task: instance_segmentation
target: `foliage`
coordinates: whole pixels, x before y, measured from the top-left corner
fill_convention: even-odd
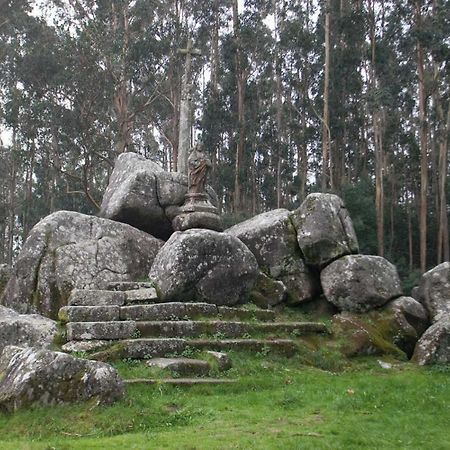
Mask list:
[[[12,262],[33,225],[42,217],[61,208],[92,214],[97,211],[117,154],[133,150],[160,163],[165,169],[174,170],[178,149],[178,119],[183,58],[178,52],[190,34],[203,56],[195,58],[194,135],[203,139],[214,163],[212,181],[227,225],[275,207],[297,208],[308,192],[318,191],[322,177],[325,9],[329,3],[331,48],[329,105],[331,190],[344,197],[353,216],[363,253],[377,253],[377,226],[383,226],[384,254],[392,261],[401,264],[405,274],[419,267],[419,239],[421,130],[418,111],[417,45],[424,50],[428,169],[427,249],[429,267],[444,260],[446,243],[442,243],[442,209],[448,194],[448,148],[449,72],[449,0],[425,2],[315,0],[247,1],[236,10],[238,0],[200,0],[158,2],[136,1],[45,1],[33,10],[33,2],[10,0],[1,4],[3,20],[0,24],[0,131],[3,142],[0,149],[0,261]],[[375,183],[377,164],[382,166],[384,225],[375,210]],[[377,163],[376,154],[381,145],[384,158]],[[421,16],[418,20],[416,5],[420,5]]]

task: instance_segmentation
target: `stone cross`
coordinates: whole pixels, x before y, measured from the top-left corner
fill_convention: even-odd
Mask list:
[[[178,172],[186,174],[188,173],[188,161],[190,146],[190,141],[192,122],[191,116],[192,106],[192,57],[195,56],[201,55],[201,51],[193,47],[193,43],[191,39],[188,39],[187,46],[185,49],[179,49],[178,52],[186,56],[184,73],[182,79],[180,110],[179,135],[177,170]]]

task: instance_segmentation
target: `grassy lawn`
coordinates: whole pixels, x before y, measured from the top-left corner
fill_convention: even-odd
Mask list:
[[[233,353],[234,368],[226,376],[239,378],[239,382],[233,385],[184,387],[162,386],[133,386],[129,388],[127,399],[110,407],[99,407],[92,404],[35,409],[23,411],[10,416],[0,416],[0,448],[4,450],[38,449],[295,449],[450,449],[450,367],[418,368],[408,363],[391,361],[395,364],[392,369],[381,369],[376,359],[364,359],[349,364],[335,361],[337,372],[304,366],[300,357],[288,358]],[[147,369],[132,362],[121,362],[116,365],[120,372],[127,377],[142,376]]]

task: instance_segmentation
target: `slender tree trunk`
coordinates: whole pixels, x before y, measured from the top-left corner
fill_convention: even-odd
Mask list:
[[[132,144],[131,133],[133,126],[133,118],[129,108],[130,97],[127,84],[128,80],[127,75],[126,56],[128,52],[129,44],[129,34],[128,1],[127,1],[116,11],[116,5],[112,3],[113,12],[114,16],[113,27],[116,37],[121,33],[123,34],[123,39],[119,65],[118,69],[117,84],[114,94],[113,101],[113,105],[118,125],[118,133],[116,141],[116,154],[120,154],[124,152],[132,150]]]
[[[245,101],[246,75],[242,67],[242,54],[240,34],[240,28],[238,8],[238,0],[233,0],[232,6],[233,10],[233,26],[235,45],[235,60],[237,84],[238,127],[235,160],[234,201],[234,212],[237,213],[242,209],[242,185],[241,181],[243,177],[243,163],[245,143]]]
[[[417,63],[418,79],[419,101],[419,125],[420,147],[420,171],[421,175],[420,196],[420,251],[420,267],[422,272],[425,272],[427,267],[427,202],[428,180],[428,161],[426,109],[425,74],[425,60],[423,47],[419,39],[417,39]],[[421,2],[416,1],[416,25],[419,29],[422,24],[421,9]]]
[[[325,51],[324,74],[323,110],[322,139],[322,178],[321,183],[322,191],[327,190],[331,183],[330,152],[330,135],[329,112],[329,92],[330,70],[330,7],[330,0],[326,0],[325,7],[326,8],[325,15]]]
[[[9,212],[8,231],[8,235],[7,262],[10,266],[13,264],[14,254],[14,245],[16,210],[16,194],[17,172],[16,162],[15,157],[17,150],[17,144],[16,131],[14,128],[13,132],[12,143],[12,149],[10,163],[10,176],[9,197],[8,214]]]
[[[414,266],[413,245],[412,221],[411,207],[411,203],[409,197],[409,192],[407,195],[407,211],[408,233],[408,242],[409,264],[409,271],[412,272]]]
[[[280,16],[277,4],[277,0],[273,0],[273,8],[275,19],[275,38],[277,47],[275,53],[275,75],[276,97],[276,113],[277,135],[276,139],[277,143],[277,157],[276,180],[277,202],[277,208],[281,208],[282,200],[282,182],[281,178],[282,158],[282,150],[284,143],[284,129],[283,110],[282,87],[281,73],[282,69],[281,64],[281,58],[279,46],[279,38],[282,25],[282,19]]]

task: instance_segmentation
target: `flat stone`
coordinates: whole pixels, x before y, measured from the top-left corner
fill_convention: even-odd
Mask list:
[[[111,344],[111,341],[101,340],[91,340],[89,341],[71,341],[64,344],[61,348],[64,352],[71,353],[85,352],[88,353],[93,351],[98,350]]]
[[[287,339],[276,339],[272,340],[262,339],[228,339],[220,340],[198,339],[188,341],[189,346],[195,349],[220,351],[229,350],[238,351],[242,350],[262,353],[264,354],[272,352],[286,356],[293,356],[297,351],[297,346],[294,341]]]
[[[211,212],[203,211],[197,211],[193,212],[185,213],[176,216],[172,222],[172,226],[175,231],[183,231],[195,228],[208,229],[220,232],[223,231],[223,227],[221,219],[219,215]]]
[[[273,321],[275,318],[275,312],[271,310],[263,309],[245,310],[247,309],[229,307],[223,306],[218,306],[218,313],[222,318],[227,319],[254,320],[253,319],[264,321]]]
[[[182,320],[187,318],[208,317],[214,316],[218,314],[218,310],[216,306],[208,303],[192,303],[170,302],[165,303],[146,305],[133,305],[120,307],[120,318],[123,320],[134,320],[138,321],[157,320]]]
[[[119,291],[125,291],[141,289],[150,289],[154,287],[152,282],[148,282],[130,281],[129,282],[123,281],[114,281],[116,282],[111,282],[107,284],[107,288],[108,290]]]
[[[317,332],[321,333],[328,332],[325,324],[311,322],[263,323],[217,321],[144,321],[135,323],[142,337],[198,337],[205,334],[216,335],[226,338],[235,338],[250,334],[265,333],[291,333],[298,335]]]
[[[132,384],[148,384],[152,385],[159,384],[166,384],[178,386],[210,385],[227,384],[232,384],[237,382],[239,380],[231,379],[225,379],[203,378],[177,378],[155,379],[145,379],[141,378],[137,379],[124,380],[124,383],[129,385]]]
[[[117,321],[115,322],[72,322],[67,324],[67,337],[69,341],[74,340],[118,340],[130,338],[137,334],[136,322],[132,321]]]
[[[103,290],[95,290],[73,289],[68,300],[68,306],[121,306],[125,303],[126,295],[122,292]]]
[[[126,304],[134,303],[138,303],[151,302],[157,301],[158,297],[155,289],[152,286],[152,288],[129,290],[125,292],[126,296]]]
[[[224,371],[228,370],[232,367],[232,363],[231,359],[228,354],[227,354],[223,352],[211,351],[205,351],[206,355],[213,359],[217,365],[217,367],[220,371]]]
[[[208,374],[211,368],[208,362],[203,360],[186,358],[155,358],[147,361],[146,365],[150,367],[154,367],[162,369],[167,369],[177,373],[181,376],[191,376],[195,375],[200,376],[204,376]]]
[[[63,322],[101,322],[116,321],[120,320],[120,306],[66,306],[61,308],[58,315],[59,320]]]
[[[175,354],[181,354],[188,346],[188,342],[184,339],[137,339],[120,341],[108,349],[91,355],[92,359],[103,361],[129,358],[134,359],[148,359],[156,357],[164,357]]]

